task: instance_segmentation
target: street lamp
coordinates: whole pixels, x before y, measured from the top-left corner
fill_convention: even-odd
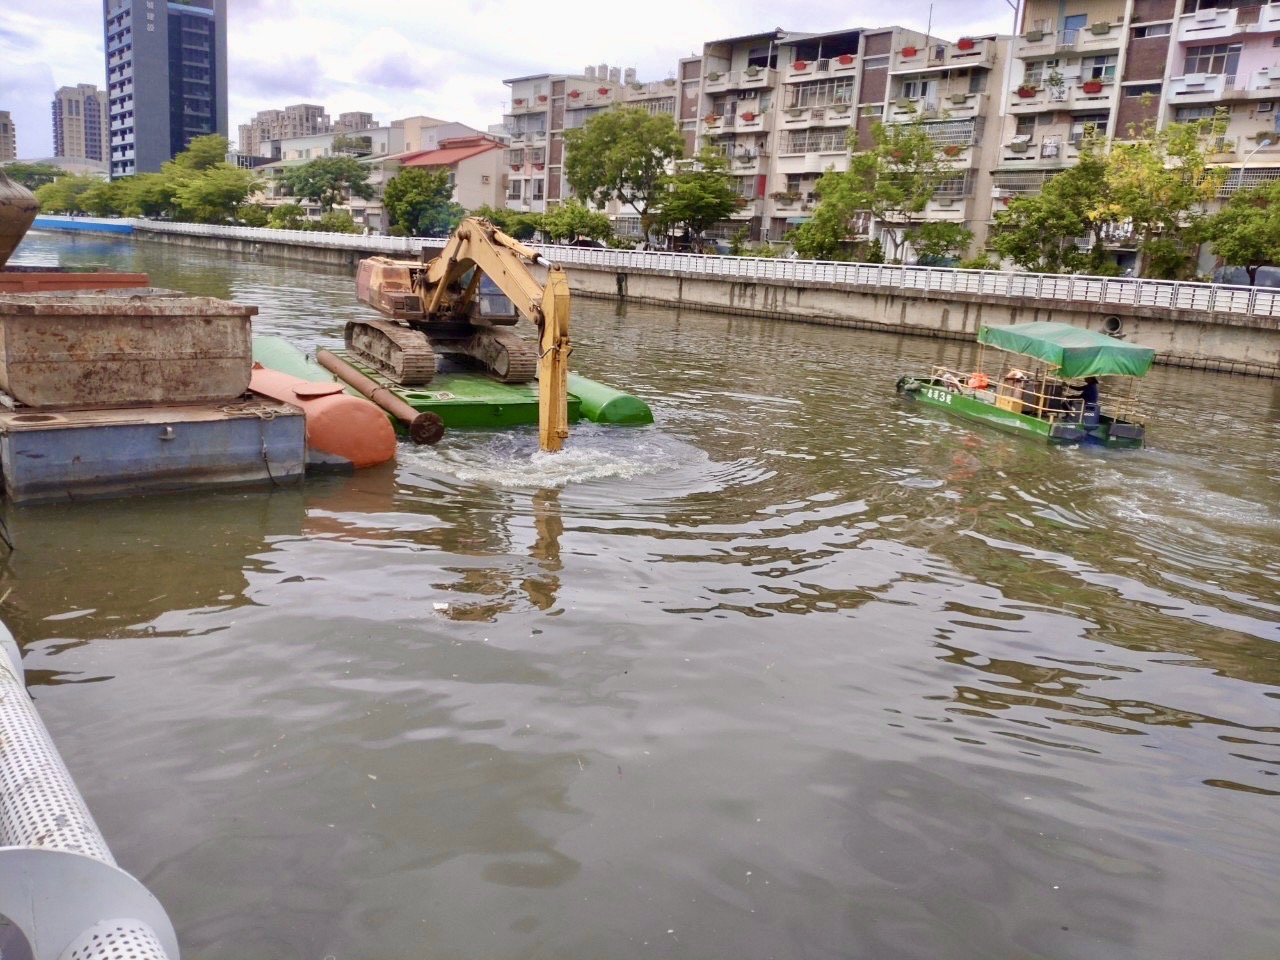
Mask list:
[[[1259,150],[1269,146],[1274,142],[1271,138],[1267,138],[1258,142],[1256,146],[1248,153],[1242,162],[1238,172],[1238,180],[1237,189],[1244,189],[1245,185],[1244,174],[1250,160]]]

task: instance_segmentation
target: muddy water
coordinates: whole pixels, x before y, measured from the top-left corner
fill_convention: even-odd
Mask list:
[[[1280,385],[1254,379],[1156,368],[1146,383],[1150,447],[1130,453],[1051,449],[904,405],[891,392],[896,377],[934,362],[971,363],[963,344],[576,300],[576,368],[645,396],[658,416],[649,429],[578,428],[564,457],[539,457],[532,434],[452,434],[434,450],[402,449],[396,466],[302,486],[7,511],[16,549],[0,571],[1,612],[23,644],[33,694],[115,853],[168,907],[188,958],[973,958],[1262,958],[1280,952]],[[358,313],[349,275],[218,258],[157,245],[31,237],[19,257],[150,270],[154,283],[259,304],[258,329],[309,345],[335,343],[345,319]]]

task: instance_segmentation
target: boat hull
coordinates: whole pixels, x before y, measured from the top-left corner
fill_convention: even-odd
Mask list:
[[[1092,423],[1064,418],[1051,420],[1025,414],[1016,410],[1003,408],[976,395],[977,391],[957,390],[937,378],[904,376],[897,382],[897,391],[905,397],[964,419],[985,424],[1009,433],[1033,437],[1052,444],[1089,444],[1119,448],[1143,447],[1144,431],[1142,425],[1102,416]]]

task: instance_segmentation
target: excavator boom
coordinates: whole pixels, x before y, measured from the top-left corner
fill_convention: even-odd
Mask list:
[[[563,269],[549,264],[546,282],[539,281],[530,268],[543,261],[540,255],[481,218],[467,218],[457,227],[438,256],[424,263],[375,257],[361,261],[357,276],[357,298],[387,316],[390,321],[354,321],[347,324],[346,348],[396,382],[407,385],[428,383],[435,370],[435,352],[468,359],[504,382],[526,382],[536,375],[539,381],[540,446],[545,450],[559,450],[568,433],[566,380],[569,345],[569,291]],[[485,277],[510,301],[515,312],[493,313],[482,288]],[[537,326],[540,337],[535,345],[504,328],[516,323],[523,316]]]

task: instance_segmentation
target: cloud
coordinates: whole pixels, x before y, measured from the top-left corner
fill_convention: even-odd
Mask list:
[[[887,25],[888,21],[950,37],[1013,31],[1011,0],[973,0],[966,4],[900,0],[890,6],[845,0],[748,0],[727,4],[714,0],[648,0],[641,6],[603,6],[595,0],[547,0],[532,6],[525,0],[467,0],[455,5],[336,0],[228,0],[229,132],[259,111],[302,101],[324,104],[330,114],[367,109],[381,122],[422,113],[483,128],[500,121],[510,95],[502,80],[529,74],[579,71],[590,63],[636,68],[641,81],[673,76],[679,58],[699,53],[704,42],[783,28],[804,33]],[[0,0],[0,108],[13,111],[22,155],[35,156],[51,153],[49,107],[56,86],[105,82],[100,3],[96,0]]]

